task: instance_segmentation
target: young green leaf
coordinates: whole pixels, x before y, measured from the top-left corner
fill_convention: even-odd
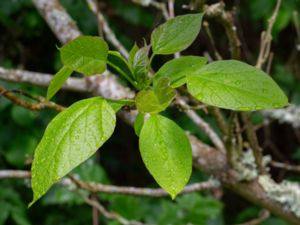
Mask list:
[[[135,120],[134,125],[134,130],[136,135],[139,136],[140,136],[140,133],[142,128],[144,124],[144,122],[145,114],[141,113],[138,113],[138,114]]]
[[[167,77],[170,81],[170,85],[174,88],[176,88],[186,83],[186,76],[201,68],[207,63],[207,59],[205,57],[193,56],[182,56],[182,57],[174,59],[171,60],[166,63],[159,69],[155,75],[155,78],[154,82],[155,82],[162,77]]]
[[[129,65],[133,65],[134,58],[136,54],[136,53],[139,49],[139,48],[136,43],[135,43],[129,53],[128,61]]]
[[[249,111],[273,108],[282,107],[288,104],[288,99],[271,77],[262,71],[254,67],[242,62],[234,60],[225,60],[211,63],[187,77],[187,85],[190,93],[199,100],[207,104],[223,108],[241,111]]]
[[[108,46],[106,42],[102,38],[98,37],[86,36],[80,36],[67,44],[60,48],[61,56],[64,65],[69,68],[73,70],[84,74],[85,75],[92,75],[104,72],[106,68],[106,64],[108,52]]]
[[[50,187],[74,168],[94,154],[97,150],[111,135],[115,127],[116,118],[114,110],[111,107],[105,100],[99,97],[95,97],[88,99],[82,100],[75,103],[55,117],[49,124],[42,139],[36,149],[32,166],[32,187],[34,194],[33,201],[29,204],[31,205],[47,192]]]
[[[151,43],[154,54],[170,54],[181,51],[189,47],[196,38],[200,30],[203,14],[185,14],[187,15],[178,16],[173,19],[171,19],[156,28],[153,32],[151,36]]]
[[[129,106],[133,106],[135,103],[135,101],[130,99],[120,99],[116,100],[110,99],[106,99],[106,100],[108,103],[112,108],[115,112],[118,112],[122,107],[126,105]]]
[[[158,184],[172,196],[173,200],[178,193],[182,190],[187,183],[191,174],[192,168],[192,155],[191,146],[187,137],[183,130],[175,123],[169,119],[159,115],[152,115],[145,123],[140,134],[139,145],[142,158],[147,168]]]
[[[154,85],[153,89],[145,90],[140,91],[137,95],[136,98],[136,105],[140,113],[157,113],[166,109],[172,101],[176,95],[175,90],[171,87],[169,85],[169,79],[167,78],[162,78]]]
[[[55,74],[51,81],[47,91],[47,99],[50,100],[58,91],[62,86],[64,82],[69,78],[73,71],[70,69],[64,66]]]
[[[147,86],[148,74],[149,60],[148,56],[149,52],[149,46],[144,46],[136,51],[132,61],[129,61],[130,64],[129,64],[134,77],[136,82],[137,82],[139,89],[143,89]],[[135,49],[132,50],[135,51]],[[133,54],[132,51],[131,54]]]

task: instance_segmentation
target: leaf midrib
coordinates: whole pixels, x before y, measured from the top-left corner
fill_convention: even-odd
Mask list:
[[[223,83],[213,80],[205,78],[202,77],[204,76],[199,75],[201,76],[193,76],[196,78],[211,82],[211,83],[215,83],[221,85],[226,86],[230,88],[235,89],[239,92],[241,92],[244,96],[245,92],[255,97],[257,97],[261,99],[263,101],[269,104],[269,98],[267,98],[262,95],[257,95],[257,94],[246,89],[242,89],[238,87],[229,85],[224,83]]]
[[[96,61],[105,61],[105,56],[102,60],[102,57],[101,59],[89,56],[82,54],[80,54],[75,51],[75,52],[71,50],[65,49],[64,50],[65,52],[78,56],[81,58],[86,58]],[[78,61],[77,59],[76,61]]]
[[[179,37],[175,35],[173,35],[173,36],[168,42],[167,40],[167,44],[163,45],[163,47],[169,46],[169,43],[172,43],[173,40]],[[158,42],[160,47],[156,50],[161,51],[162,48],[161,45],[162,42],[160,41]],[[191,26],[186,26],[182,32],[179,33],[183,33],[187,30],[189,29],[187,28]],[[187,24],[190,25],[190,23]],[[171,50],[167,51],[168,52]]]

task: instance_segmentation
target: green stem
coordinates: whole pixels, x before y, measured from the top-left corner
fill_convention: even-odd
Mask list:
[[[148,67],[148,71],[150,71],[151,67],[151,64],[155,55],[156,54],[152,54],[150,58]]]
[[[129,77],[131,76],[129,76],[122,70],[117,66],[111,62],[109,61],[107,61],[107,64],[114,68],[115,70],[127,80],[137,89],[138,89],[138,87],[136,83]]]
[[[108,54],[116,57],[123,61],[129,68],[129,66],[127,60],[117,51],[110,50],[109,49]]]

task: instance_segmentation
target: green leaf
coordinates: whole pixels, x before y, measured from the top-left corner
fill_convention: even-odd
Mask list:
[[[178,16],[173,19],[171,19],[156,28],[153,32],[151,36],[151,43],[154,54],[170,54],[181,51],[189,47],[196,38],[200,30],[203,14],[185,14],[187,15]]]
[[[137,50],[133,58],[132,64],[131,65],[131,69],[135,79],[137,82],[140,89],[144,89],[147,85],[148,74],[149,58],[148,59],[149,47],[147,46],[145,46]]]
[[[80,36],[67,44],[60,48],[61,56],[64,65],[70,69],[84,74],[85,75],[92,75],[104,72],[106,68],[106,64],[108,53],[108,46],[106,42],[102,38],[98,37],[86,36]]]
[[[65,81],[69,78],[73,71],[70,69],[64,66],[55,74],[51,81],[47,91],[47,99],[50,100],[58,91],[62,86]]]
[[[131,50],[130,49],[128,60],[129,65],[132,65],[133,63],[133,61],[137,51],[139,50],[139,48],[136,43],[135,43]]]
[[[196,70],[198,70],[202,67],[207,63],[207,59],[205,57],[193,56],[182,56],[182,57],[174,59],[171,60],[164,64],[156,73],[154,82],[162,77],[167,77],[170,81],[172,83],[170,83],[173,88],[176,88],[186,83],[186,76],[192,73]]]
[[[197,99],[207,104],[223,108],[241,111],[249,111],[273,108],[282,107],[288,104],[288,100],[287,98],[277,84],[273,81],[271,77],[262,71],[254,67],[242,62],[234,60],[226,60],[214,62],[205,66],[187,78],[187,84],[189,92]]]
[[[158,82],[154,84],[153,89],[153,90],[157,97],[160,103],[160,104],[165,105],[166,108],[172,101],[175,98],[176,94],[175,90],[171,87],[170,86],[170,82],[168,78],[162,78],[158,80]]]
[[[56,182],[68,173],[74,168],[83,162],[95,153],[100,146],[110,137],[114,129],[116,120],[115,113],[109,104],[103,99],[98,97],[82,100],[75,103],[55,117],[49,124],[40,143],[35,151],[34,160],[32,166],[32,187],[34,194],[33,201],[29,204],[31,205],[41,197]]]
[[[187,137],[183,130],[175,123],[169,119],[159,115],[152,115],[145,123],[140,134],[139,145],[142,158],[147,168],[158,184],[171,195],[172,199],[174,199],[178,193],[182,190],[187,183],[191,174],[192,168],[192,155],[191,146]]]
[[[133,106],[135,102],[133,101],[135,100],[127,99],[120,99],[116,100],[110,99],[106,99],[106,100],[115,112],[118,112],[122,107],[126,105],[129,106]]]
[[[157,113],[166,109],[170,104],[176,95],[176,94],[175,90],[171,87],[169,85],[169,79],[167,78],[162,78],[154,85],[153,89],[145,90],[140,91],[137,95],[136,98],[136,105],[139,112],[144,113]]]
[[[134,125],[134,130],[136,135],[139,136],[140,136],[140,133],[142,128],[144,124],[144,120],[145,114],[142,113],[138,113],[138,114],[135,120]]]

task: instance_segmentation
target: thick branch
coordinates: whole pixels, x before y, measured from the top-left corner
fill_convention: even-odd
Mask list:
[[[0,67],[0,79],[12,82],[25,83],[31,84],[36,86],[47,87],[49,84],[53,76],[49,74],[34,72],[24,70],[12,69],[6,69],[2,67]],[[79,92],[83,92],[90,91],[87,83],[84,79],[76,78],[70,78],[64,83],[63,87],[64,89]]]
[[[53,32],[57,37],[60,41],[60,42],[64,44],[77,37],[81,35],[81,33],[75,23],[68,14],[58,0],[33,0],[33,2],[52,30]]]
[[[249,182],[242,182],[238,181],[238,175],[234,170],[230,169],[227,163],[226,156],[222,153],[200,142],[194,137],[190,137],[193,149],[194,162],[194,166],[202,171],[213,175],[217,177],[222,183],[226,187],[253,203],[268,210],[273,214],[283,218],[291,224],[298,225],[300,220],[295,214],[290,211],[284,209],[284,206],[269,197],[267,192],[263,189],[257,180]]]
[[[119,84],[116,78],[110,72],[106,72],[101,75],[92,76],[87,78],[68,78],[61,89],[79,92],[92,92],[96,95],[100,95],[106,98],[111,99],[129,98],[133,98],[134,94],[130,89],[123,86]],[[49,74],[34,72],[23,70],[19,70],[7,69],[0,67],[0,79],[3,80],[14,82],[31,84],[36,86],[47,87],[49,84],[53,76]]]

